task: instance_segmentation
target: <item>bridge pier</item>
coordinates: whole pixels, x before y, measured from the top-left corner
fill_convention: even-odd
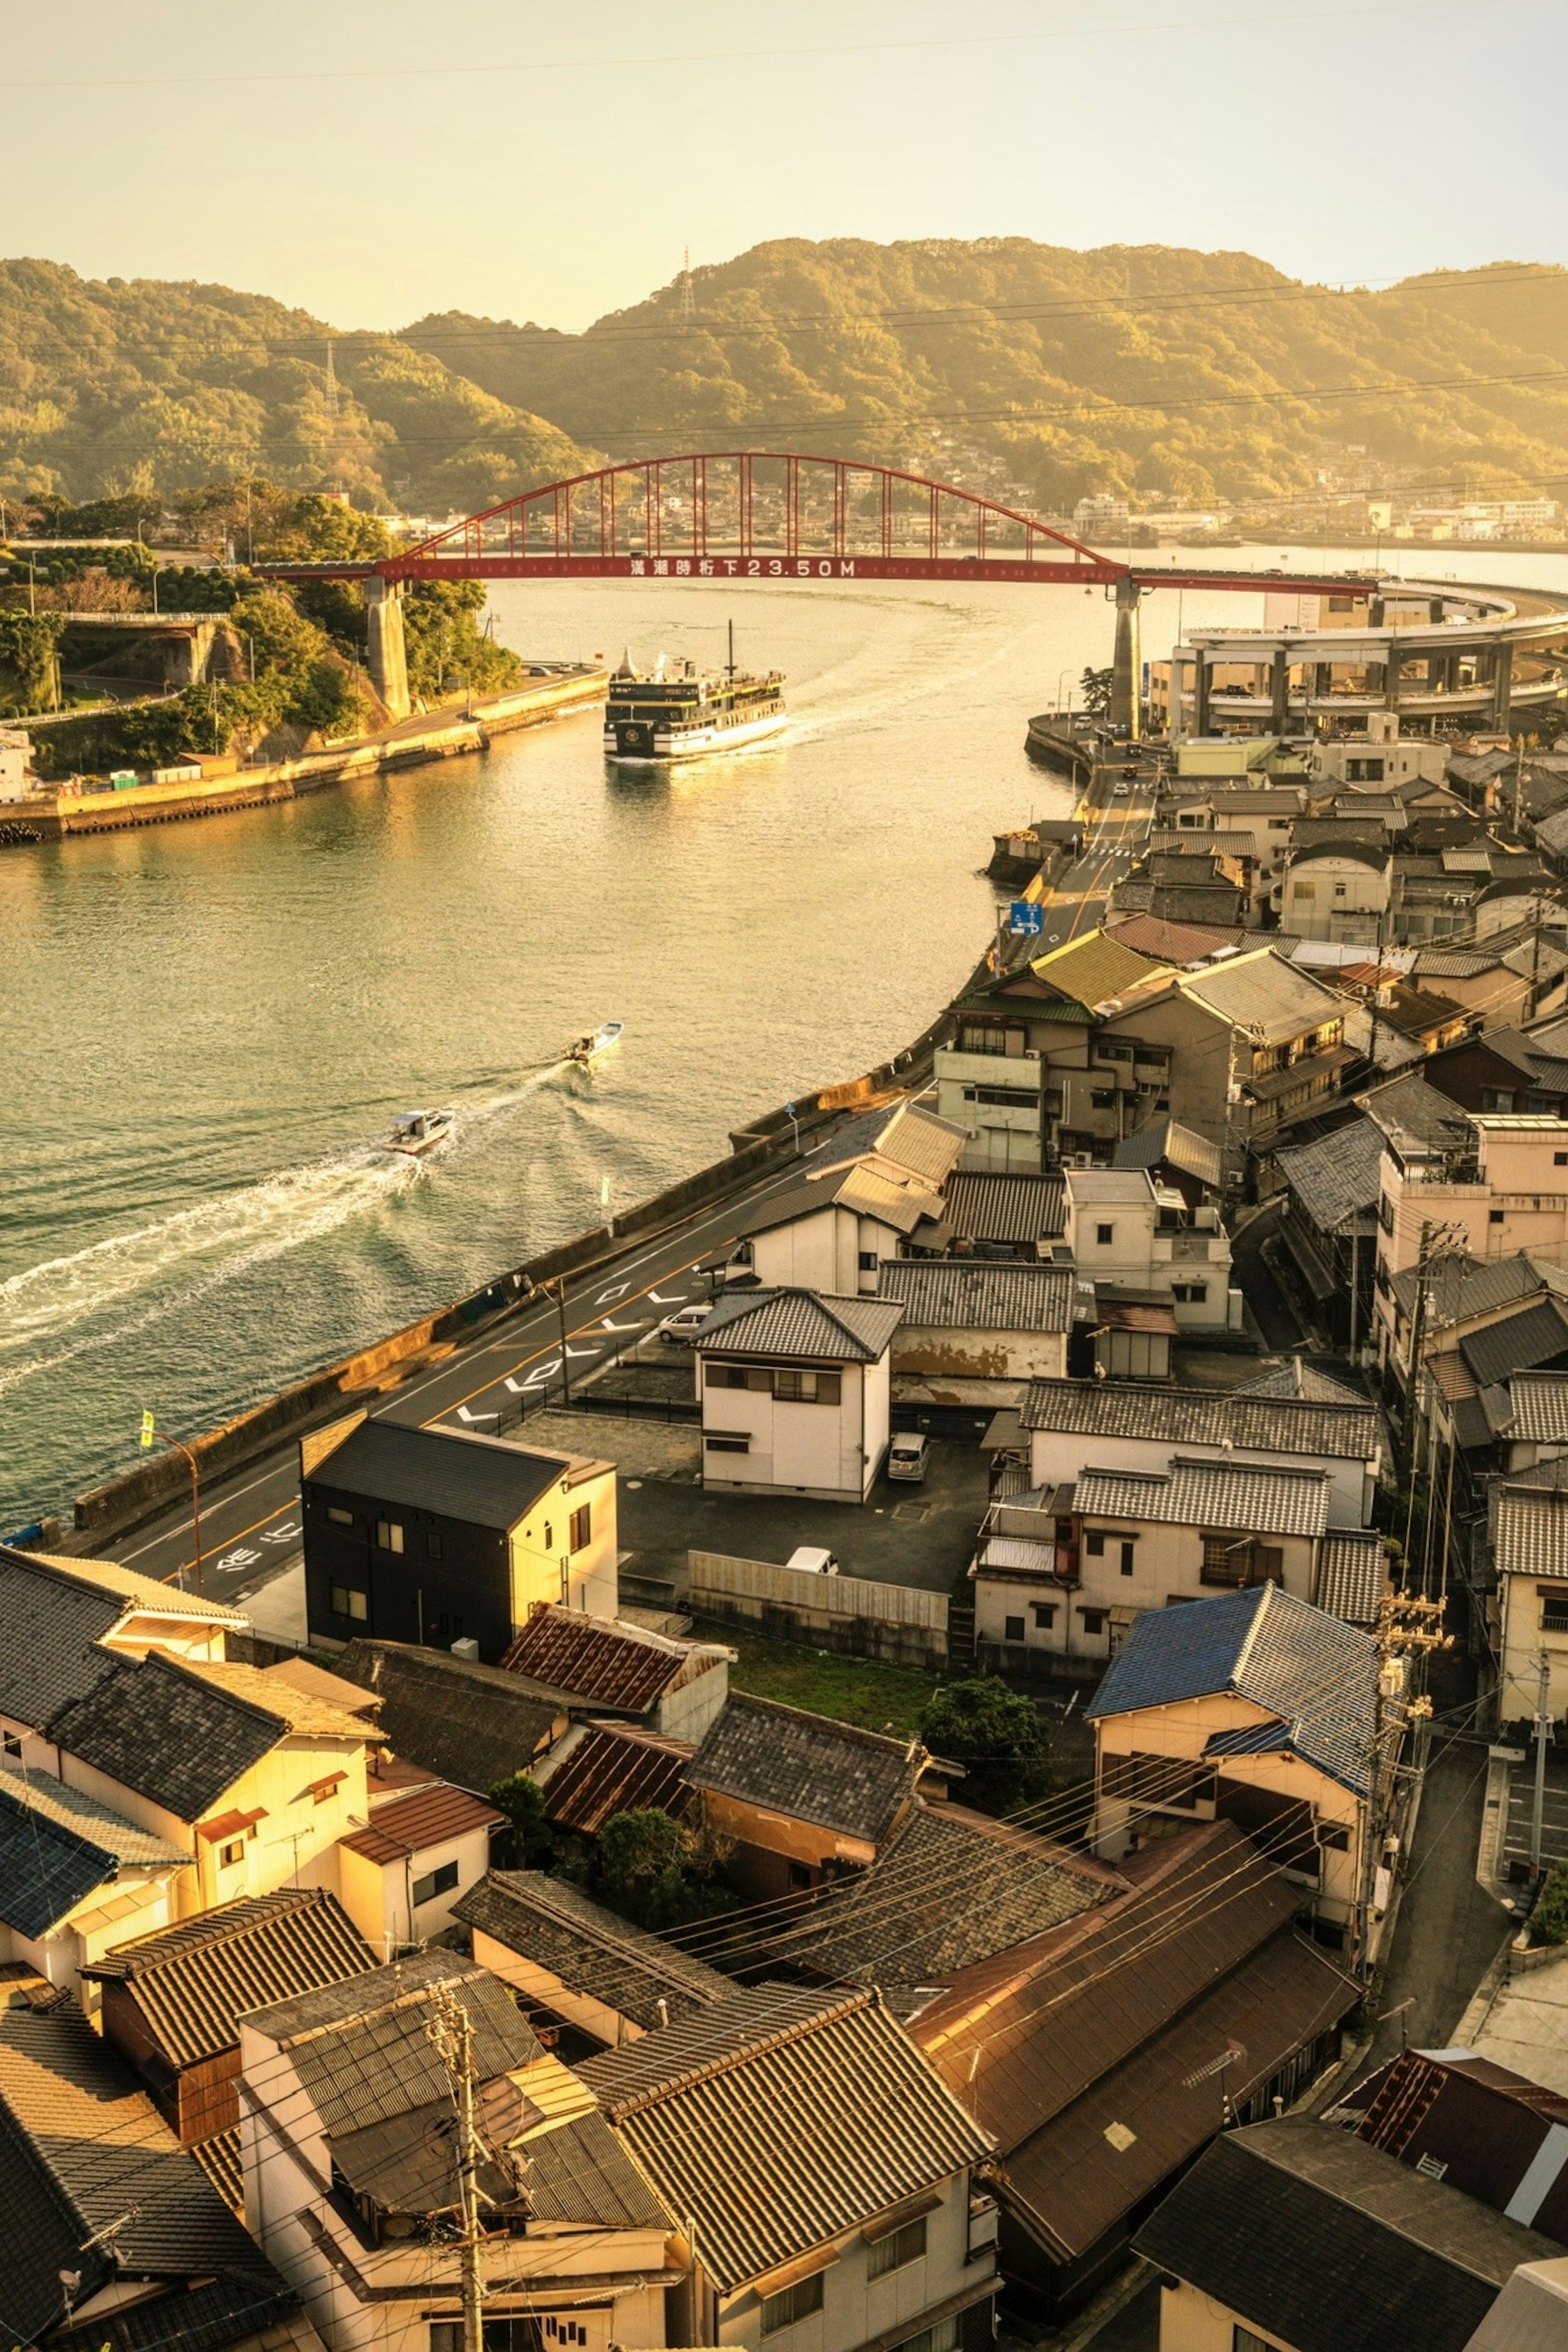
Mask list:
[[[217,631],[217,621],[201,621],[177,634],[171,632],[163,636],[162,648],[164,682],[176,688],[183,688],[207,680]]]
[[[1130,740],[1139,740],[1142,731],[1140,612],[1142,590],[1137,581],[1124,576],[1115,583],[1115,630],[1111,710],[1113,725],[1119,730],[1124,729]]]
[[[1493,658],[1493,731],[1507,733],[1511,730],[1513,647],[1511,643],[1504,641],[1497,646]]]
[[[363,583],[366,607],[368,666],[371,682],[392,719],[401,720],[411,714],[402,611],[402,584],[372,572]]]

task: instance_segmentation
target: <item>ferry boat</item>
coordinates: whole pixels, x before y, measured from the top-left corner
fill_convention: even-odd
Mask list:
[[[398,1116],[385,1148],[391,1150],[417,1158],[434,1149],[454,1131],[457,1116],[453,1109],[411,1110]]]
[[[639,675],[626,652],[609,686],[604,737],[605,755],[620,765],[644,766],[736,750],[780,732],[787,724],[783,673],[748,674],[736,669],[731,632],[729,662],[724,671],[699,673],[689,660],[672,665],[661,655],[651,677]]]
[[[599,1028],[578,1038],[568,1046],[564,1058],[583,1066],[589,1066],[616,1044],[623,1033],[624,1024],[619,1022],[602,1024]]]

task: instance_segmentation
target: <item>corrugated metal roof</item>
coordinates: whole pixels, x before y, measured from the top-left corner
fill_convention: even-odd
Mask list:
[[[1140,1612],[1084,1714],[1092,1721],[1227,1692],[1250,1701],[1287,1724],[1294,1751],[1359,1794],[1367,1789],[1377,1666],[1376,1645],[1368,1635],[1270,1583],[1169,1609]]]
[[[238,2045],[238,2017],[256,2008],[371,1970],[379,1958],[331,1894],[323,1889],[286,1888],[264,1896],[240,1898],[197,1917],[113,1948],[82,1973],[96,1981],[122,1983],[141,2011],[162,2053],[173,2066],[183,2067]]]
[[[1064,1333],[1072,1328],[1079,1281],[1074,1268],[959,1259],[883,1260],[879,1274],[879,1295],[903,1304],[905,1326],[989,1331]]]
[[[1512,1411],[1510,1434],[1525,1442],[1553,1443],[1568,1441],[1568,1373],[1521,1371],[1512,1378],[1510,1386]]]
[[[717,1644],[684,1641],[545,1603],[536,1606],[500,1662],[504,1670],[570,1696],[632,1713],[645,1712],[666,1691],[727,1662],[734,1654]]]
[[[1074,1489],[1073,1510],[1082,1517],[1316,1538],[1327,1528],[1331,1495],[1329,1473],[1323,1471],[1174,1460],[1166,1475],[1085,1467]]]
[[[722,1296],[693,1339],[694,1348],[816,1360],[876,1362],[889,1346],[904,1313],[903,1306],[871,1298],[853,1298],[801,1288],[782,1288]]]
[[[1179,983],[1182,992],[1263,1044],[1285,1043],[1310,1028],[1339,1019],[1343,1013],[1343,1002],[1334,992],[1269,949],[1247,954],[1197,973],[1182,974]]]
[[[669,1738],[639,1726],[594,1723],[569,1734],[537,1774],[544,1790],[546,1816],[559,1826],[595,1836],[607,1820],[622,1811],[655,1808],[680,1814],[690,1801],[684,1769],[695,1751],[693,1744]]]
[[[1186,1444],[1228,1444],[1252,1452],[1367,1460],[1378,1447],[1378,1417],[1369,1403],[1353,1401],[1342,1405],[1166,1388],[1155,1383],[1035,1380],[1027,1388],[1019,1412],[1026,1428],[1091,1436],[1126,1436]]]
[[[447,1784],[437,1784],[377,1806],[367,1827],[339,1841],[341,1846],[379,1867],[407,1860],[436,1845],[475,1832],[501,1826],[506,1817],[468,1791]]]
[[[842,1835],[877,1844],[910,1801],[928,1757],[917,1742],[896,1739],[750,1694],[734,1692],[708,1730],[685,1775],[690,1786],[826,1827]]]
[[[1156,1119],[1115,1145],[1112,1157],[1113,1167],[1124,1169],[1151,1169],[1164,1162],[1189,1175],[1210,1189],[1219,1189],[1222,1180],[1220,1147],[1167,1116]]]
[[[1383,1536],[1373,1530],[1329,1529],[1321,1549],[1315,1605],[1327,1613],[1361,1626],[1375,1625],[1388,1580]]]
[[[1568,1577],[1568,1493],[1557,1486],[1523,1486],[1508,1481],[1497,1494],[1493,1519],[1493,1551],[1499,1576],[1513,1573],[1557,1578]]]
[[[839,1996],[774,1984],[740,1992],[636,2043],[591,2058],[579,2070],[674,2213],[700,2216],[705,2265],[727,2294],[839,2236],[983,2159],[990,2143],[872,1990]]]
[[[538,1872],[491,1872],[454,1905],[455,1917],[550,1971],[571,1990],[601,2002],[650,2032],[696,2008],[731,1997],[734,1981],[656,1936],[644,1932],[591,1899],[570,1882]]]
[[[1159,974],[1162,968],[1155,960],[1135,952],[1118,939],[1097,929],[1035,959],[1030,968],[1038,979],[1070,1000],[1090,1009],[1104,1005],[1122,993]]]
[[[1370,1118],[1362,1116],[1315,1142],[1280,1150],[1276,1161],[1289,1189],[1314,1226],[1327,1234],[1347,1229],[1359,1218],[1364,1232],[1375,1210],[1380,1190],[1379,1170],[1384,1148],[1384,1132]]]
[[[948,1180],[945,1196],[946,1222],[955,1235],[970,1240],[1031,1244],[1061,1236],[1064,1229],[1065,1185],[1060,1173],[983,1173],[958,1170]]]

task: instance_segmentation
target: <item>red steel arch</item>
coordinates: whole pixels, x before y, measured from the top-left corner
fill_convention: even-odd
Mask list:
[[[1109,584],[1128,569],[1029,516],[963,489],[868,461],[800,454],[730,451],[630,461],[524,492],[371,566],[342,567],[397,580],[633,577],[786,580],[937,580],[953,578]]]

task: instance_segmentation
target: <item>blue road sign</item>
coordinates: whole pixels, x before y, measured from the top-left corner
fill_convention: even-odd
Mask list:
[[[1009,903],[1009,929],[1013,936],[1040,936],[1043,929],[1043,908],[1038,903],[1021,900]]]

